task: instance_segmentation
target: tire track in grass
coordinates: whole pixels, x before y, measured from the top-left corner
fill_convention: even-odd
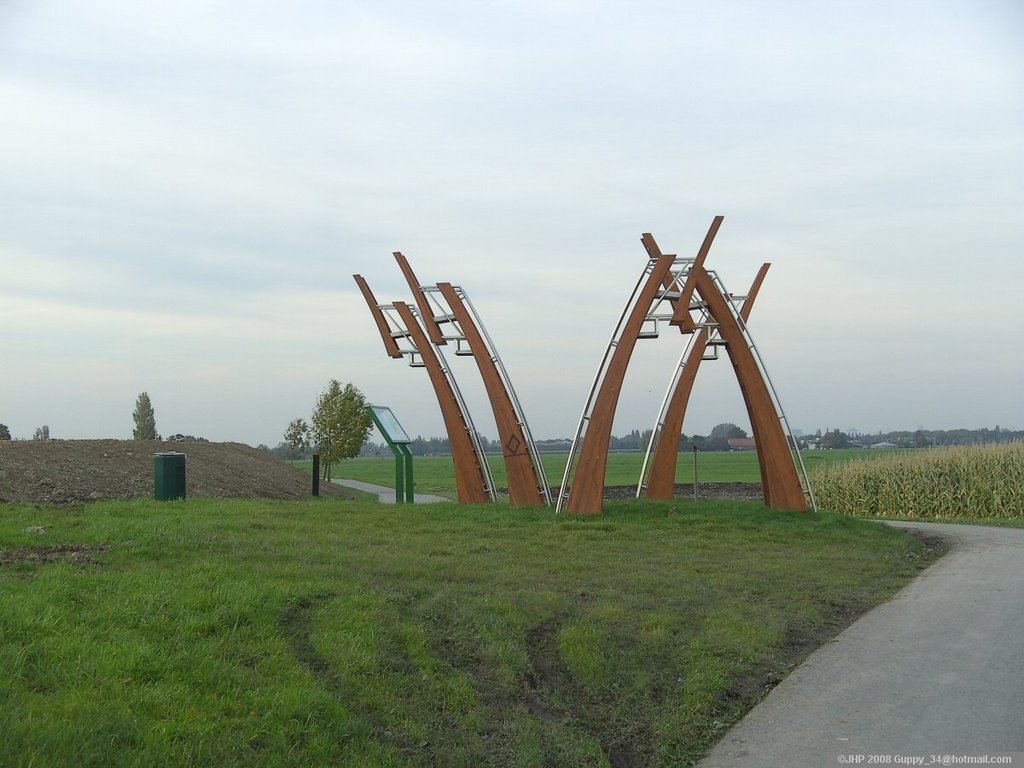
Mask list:
[[[600,717],[600,702],[593,700],[574,678],[561,657],[557,640],[563,619],[555,618],[541,623],[527,633],[527,652],[533,671],[527,681],[529,689],[521,703],[533,716],[554,727],[577,728],[598,743],[613,768],[643,768],[649,764],[648,758],[629,741],[609,737],[615,730]],[[365,702],[319,652],[312,641],[312,618],[315,611],[337,596],[333,593],[315,593],[292,600],[281,613],[278,624],[296,659],[312,676],[316,682],[342,703],[347,710],[366,724],[374,738],[413,759],[424,757],[423,744],[414,744],[407,734],[388,724],[386,719]],[[480,689],[479,670],[467,669],[464,664],[448,655],[455,668],[461,668]],[[574,704],[567,709],[551,700],[556,697]]]
[[[585,712],[592,715],[601,711],[600,702],[592,701],[567,668],[559,652],[557,639],[561,626],[561,619],[550,619],[534,627],[527,635],[527,653],[535,674],[529,679],[530,693],[524,704],[531,713],[542,720],[555,726],[567,726],[574,720],[581,720],[579,714]],[[579,723],[583,730],[600,745],[612,768],[643,768],[648,765],[648,759],[635,745],[624,739],[611,740],[607,737],[615,730],[598,715],[597,727],[590,726],[585,722]],[[564,694],[563,699],[580,702],[581,713],[566,710],[552,703],[545,695],[545,690]]]
[[[319,652],[312,641],[312,613],[338,595],[331,593],[315,593],[293,600],[280,614],[278,625],[294,656],[319,684],[341,703],[346,709],[366,724],[374,738],[409,756],[421,751],[406,734],[387,724],[386,720],[364,702]]]

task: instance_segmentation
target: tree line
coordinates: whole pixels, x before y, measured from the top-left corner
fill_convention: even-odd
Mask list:
[[[325,466],[325,479],[329,479],[330,464],[356,456],[391,455],[387,444],[366,441],[373,425],[365,398],[356,386],[332,380],[318,398],[309,421],[299,418],[292,420],[285,431],[284,438],[274,449],[262,444],[257,447],[284,460],[307,459],[315,452],[320,454]],[[937,430],[908,430],[880,431],[871,435],[844,432],[838,429],[817,430],[813,435],[802,435],[796,440],[800,446],[827,449],[865,447],[884,442],[903,448],[1024,442],[1024,430],[1009,430],[997,425],[993,428]],[[747,432],[733,423],[717,424],[708,435],[680,434],[678,451],[732,451],[729,439],[749,437]],[[133,440],[160,440],[152,402],[147,392],[141,392],[137,397],[133,414]],[[635,429],[626,434],[609,438],[609,449],[613,451],[646,451],[652,431]],[[451,452],[447,437],[423,437],[418,435],[408,446],[412,454],[418,456],[445,455]],[[571,438],[536,440],[539,452],[567,452],[571,446]],[[480,440],[485,453],[503,453],[500,442],[481,435]],[[206,438],[177,433],[165,439],[174,442],[209,442]],[[51,440],[49,425],[43,425],[35,430],[32,440]],[[0,422],[0,440],[12,440],[10,428]]]
[[[798,441],[803,448],[813,446],[823,449],[833,449],[867,447],[881,443],[889,443],[901,448],[923,448],[937,446],[951,446],[1007,443],[1024,441],[1024,430],[1009,430],[997,425],[993,428],[937,430],[918,429],[913,431],[899,430],[886,432],[880,431],[873,435],[856,434],[852,435],[837,429],[818,430],[814,435],[804,435]]]

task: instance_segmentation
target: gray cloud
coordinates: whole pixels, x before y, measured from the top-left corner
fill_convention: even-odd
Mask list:
[[[451,280],[468,288],[501,350],[539,437],[569,435],[620,307],[644,262],[639,233],[651,230],[668,252],[695,252],[713,214],[728,217],[710,259],[733,290],[742,291],[762,261],[774,262],[752,325],[793,423],[797,427],[1021,426],[1018,393],[1024,362],[1014,351],[1024,273],[1020,265],[1024,164],[1024,21],[1014,2],[808,3],[356,3],[238,4],[197,2],[139,4],[15,2],[0,8],[0,197],[0,408],[17,436],[48,422],[59,437],[125,436],[136,392],[153,394],[160,429],[271,444],[331,376],[356,382],[372,400],[402,404],[405,426],[426,435],[443,429],[425,379],[385,357],[350,274],[363,273],[383,301],[407,295],[389,253],[403,249],[424,280]],[[618,419],[624,429],[648,426],[681,343],[677,337],[639,351]],[[723,363],[698,391],[689,431],[705,431],[720,420],[743,421],[742,405]],[[480,426],[494,434],[473,370],[459,368]]]

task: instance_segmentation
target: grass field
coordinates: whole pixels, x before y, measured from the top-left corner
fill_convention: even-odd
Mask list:
[[[399,507],[325,499],[295,502],[190,500],[183,502],[103,502],[76,508],[0,506],[0,766],[621,766],[688,765],[771,685],[857,611],[888,596],[932,557],[922,544],[895,530],[846,517],[771,512],[755,504],[687,504],[677,514],[670,503],[610,503],[600,519],[555,518],[548,510],[511,510],[507,505]]]
[[[759,483],[760,479],[756,452],[703,452],[698,455],[698,481],[703,482],[736,482]],[[417,492],[456,496],[454,472],[450,456],[431,456],[414,458],[415,482]],[[333,477],[352,479],[394,487],[394,459],[388,456],[351,459],[334,465]],[[636,486],[643,460],[642,452],[609,454],[605,485],[614,486]],[[819,465],[879,457],[879,451],[866,449],[803,452],[808,472]],[[541,454],[549,484],[556,489],[560,485],[567,458],[565,453]],[[678,460],[676,482],[693,483],[693,453],[681,453]],[[501,488],[507,484],[504,463],[499,455],[489,455],[488,460],[497,485]],[[295,462],[309,472],[312,462]]]

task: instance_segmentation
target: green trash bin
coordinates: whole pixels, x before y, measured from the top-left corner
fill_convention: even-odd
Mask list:
[[[154,496],[156,500],[165,500],[184,499],[186,495],[186,454],[178,452],[164,452],[154,454]]]

